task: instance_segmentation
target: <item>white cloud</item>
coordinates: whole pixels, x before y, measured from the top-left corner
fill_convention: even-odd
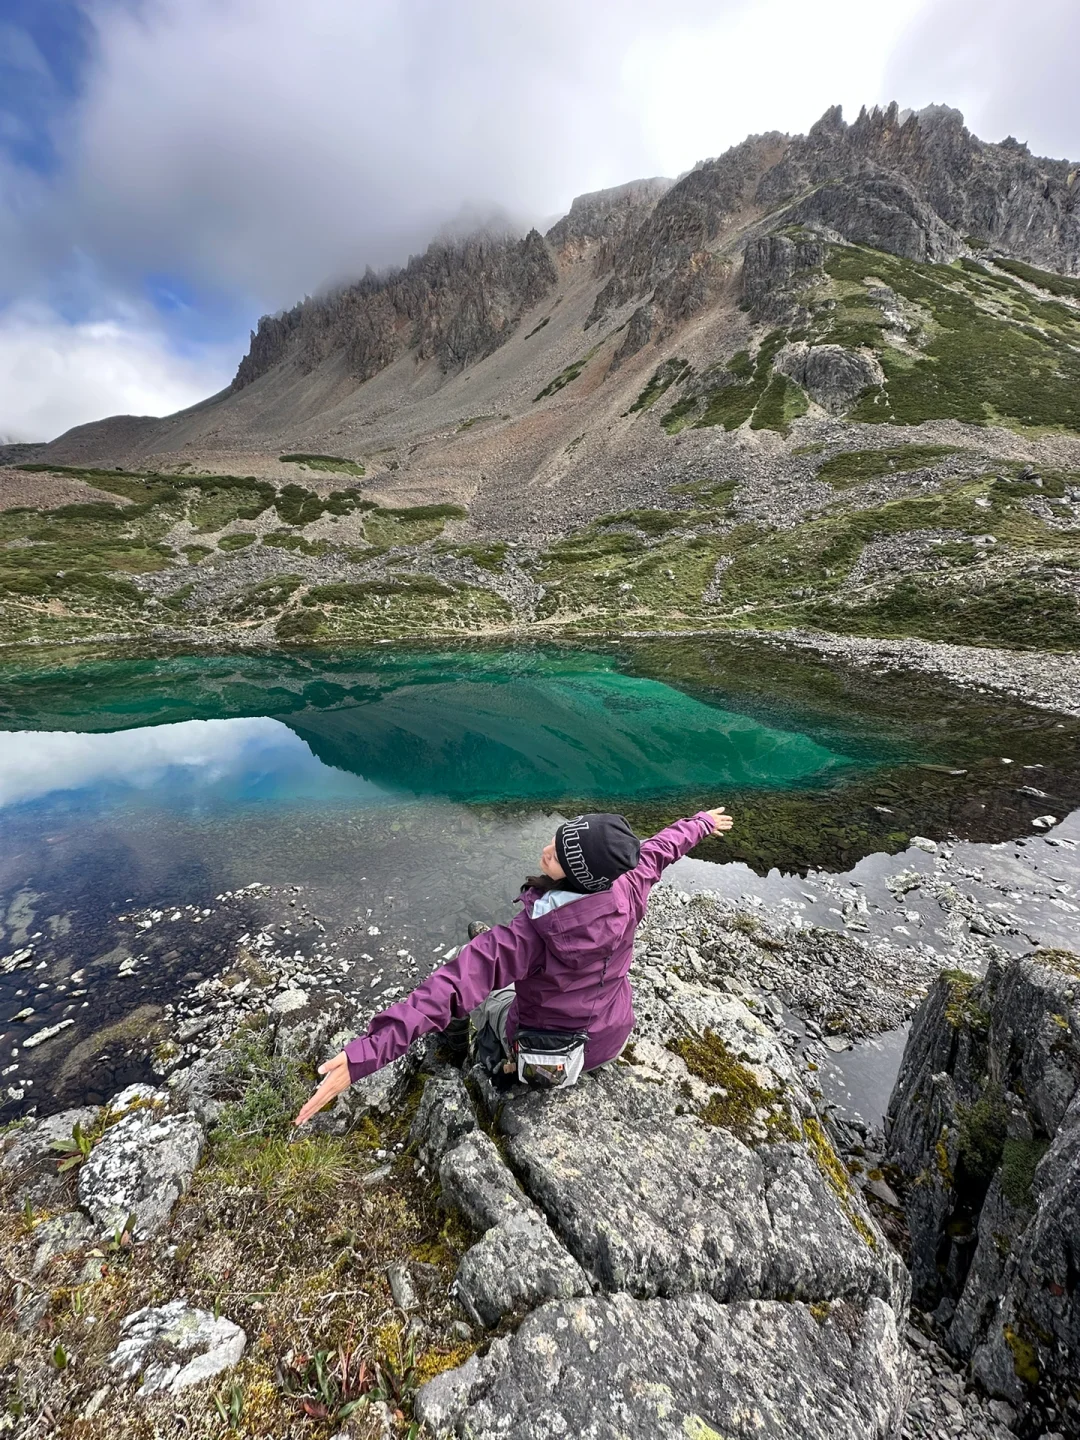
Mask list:
[[[863,104],[887,103],[895,97],[886,92],[885,72],[890,52],[904,30],[921,11],[926,0],[894,0],[890,5],[867,5],[864,0],[828,0],[824,5],[808,6],[801,0],[755,0],[755,4],[734,8],[704,26],[667,24],[662,35],[638,38],[627,49],[622,78],[624,88],[641,96],[642,131],[659,167],[667,173],[682,172],[699,159],[716,155],[751,134],[773,131],[802,134],[830,105],[841,104],[849,121]]]
[[[500,210],[523,221],[562,213],[576,193],[650,174],[675,174],[757,131],[806,129],[829,104],[841,102],[849,119],[862,103],[947,101],[964,107],[974,130],[995,139],[1010,129],[1045,153],[1080,153],[1080,117],[1073,74],[1080,9],[1070,0],[895,0],[888,6],[852,0],[672,0],[451,0],[82,0],[96,35],[78,97],[52,128],[58,170],[43,176],[0,160],[0,298],[43,296],[82,254],[109,295],[140,296],[148,274],[178,276],[196,290],[220,291],[256,314],[290,305],[306,293],[419,250],[449,217]],[[177,358],[160,336],[174,322],[113,314],[100,324],[67,328],[51,313],[24,308],[0,325],[0,429],[39,436],[110,412],[169,410],[204,395],[228,379],[240,355]],[[36,51],[18,51],[23,69],[37,65]]]
[[[652,173],[677,173],[758,129],[804,128],[838,98],[850,107],[883,98],[880,80],[896,37],[926,0],[868,8],[858,0],[824,0],[811,10],[797,0],[626,0],[528,0],[306,0],[148,0],[137,8],[96,0],[97,56],[65,149],[69,171],[55,202],[75,243],[111,268],[114,281],[151,270],[183,273],[198,282],[244,291],[269,308],[284,306],[329,281],[401,259],[462,208],[482,213],[495,206],[526,220],[563,212],[576,193]]]
[[[110,318],[71,324],[45,306],[18,304],[0,313],[0,434],[11,440],[49,440],[71,427],[112,414],[164,415],[199,401],[229,382],[235,365],[234,351],[208,350],[192,356],[175,354],[162,331],[126,310]]]
[[[1029,0],[1021,6],[1014,0],[940,0],[927,7],[891,55],[887,83],[903,89],[912,106],[942,101],[962,110],[969,127],[984,140],[1000,140],[1010,133],[1027,143],[1036,155],[1080,160],[1080,86],[1077,82],[1077,56],[1080,51],[1080,9],[1075,0]]]

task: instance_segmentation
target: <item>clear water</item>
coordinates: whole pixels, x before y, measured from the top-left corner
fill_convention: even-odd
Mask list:
[[[569,795],[611,800],[806,783],[857,762],[798,728],[766,723],[656,680],[624,673],[611,656],[569,651],[528,651],[371,654],[303,661],[291,656],[195,657],[98,665],[66,675],[34,675],[8,689],[0,720],[10,732],[0,743],[0,806],[33,801],[65,790],[116,798],[119,789],[151,791],[165,809],[195,799],[229,803],[342,799],[348,803],[385,803],[395,796],[429,797],[472,804],[548,800]]]
[[[363,973],[394,975],[399,950],[421,958],[462,940],[468,920],[504,921],[520,884],[561,818],[582,808],[627,812],[640,833],[709,804],[730,802],[743,833],[771,828],[770,854],[797,853],[791,804],[816,807],[826,836],[836,834],[843,804],[863,818],[877,777],[924,757],[940,760],[943,706],[931,705],[923,729],[905,722],[918,710],[905,693],[881,704],[850,696],[822,671],[815,703],[776,659],[751,674],[710,649],[691,684],[684,655],[672,684],[654,652],[561,647],[412,649],[91,659],[12,665],[0,672],[0,957],[30,942],[41,970],[0,974],[0,1070],[25,1031],[9,1019],[32,1001],[35,1027],[72,1014],[76,1025],[38,1053],[54,1104],[90,1093],[80,1076],[98,1062],[94,1033],[137,1010],[173,1000],[195,973],[210,974],[227,965],[234,936],[205,927],[197,948],[163,953],[132,982],[117,971],[133,939],[118,917],[140,906],[212,905],[214,895],[256,882],[297,888]],[[30,1064],[24,1055],[13,1081],[0,1078],[0,1116],[45,1094],[43,1088],[7,1103],[4,1086],[24,1083]],[[89,966],[93,989],[76,1007],[56,983]],[[95,1088],[102,1093],[127,1078],[125,1051]],[[965,801],[976,825],[993,808]],[[253,901],[242,924],[268,923]],[[922,775],[934,797],[946,782]]]

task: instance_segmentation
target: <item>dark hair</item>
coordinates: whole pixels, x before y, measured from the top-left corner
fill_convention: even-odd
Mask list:
[[[534,889],[543,894],[560,888],[563,882],[557,881],[544,874],[527,876],[521,887],[521,892],[530,889]]]

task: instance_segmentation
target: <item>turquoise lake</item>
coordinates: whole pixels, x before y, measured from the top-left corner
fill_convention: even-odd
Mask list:
[[[892,676],[849,671],[749,643],[712,639],[660,645],[375,647],[363,650],[117,656],[65,653],[9,658],[0,667],[0,1070],[21,1032],[7,1020],[32,1002],[37,1025],[71,1016],[70,1055],[56,1074],[47,1062],[37,1083],[53,1087],[52,1101],[108,1091],[142,1074],[136,1046],[99,1052],[95,1036],[130,1014],[155,1013],[186,987],[227,963],[244,930],[305,908],[357,958],[357,973],[393,974],[401,955],[430,956],[462,941],[469,920],[505,921],[519,887],[561,819],[582,809],[617,810],[643,835],[700,808],[725,803],[736,818],[730,838],[703,842],[695,858],[798,873],[815,864],[839,870],[876,851],[902,849],[912,833],[991,839],[1024,832],[1042,800],[1027,798],[999,757],[1039,763],[1039,787],[1080,804],[1077,728],[1056,717]],[[131,982],[121,968],[137,910],[209,906],[196,942],[165,949]],[[214,897],[257,882],[274,903],[249,901],[237,934],[214,931]],[[31,1099],[32,1064],[20,1059],[19,1077],[0,1098],[0,1117]],[[93,989],[73,1003],[65,977],[91,965]],[[4,973],[5,959],[33,946],[33,968]],[[81,1080],[90,1055],[103,1076],[96,1092]]]

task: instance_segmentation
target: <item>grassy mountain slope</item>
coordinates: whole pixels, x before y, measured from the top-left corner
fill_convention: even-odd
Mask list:
[[[1080,230],[1073,211],[1076,171],[970,137],[953,111],[903,119],[891,108],[846,125],[832,111],[805,137],[759,136],[683,177],[581,198],[546,238],[479,237],[448,258],[444,246],[402,271],[263,322],[232,390],[162,422],[123,417],[70,432],[20,468],[0,472],[0,640],[18,643],[105,635],[279,641],[532,629],[589,630],[808,625],[839,632],[1050,648],[1080,644],[1080,279]],[[87,485],[87,501],[45,510],[48,475]]]

